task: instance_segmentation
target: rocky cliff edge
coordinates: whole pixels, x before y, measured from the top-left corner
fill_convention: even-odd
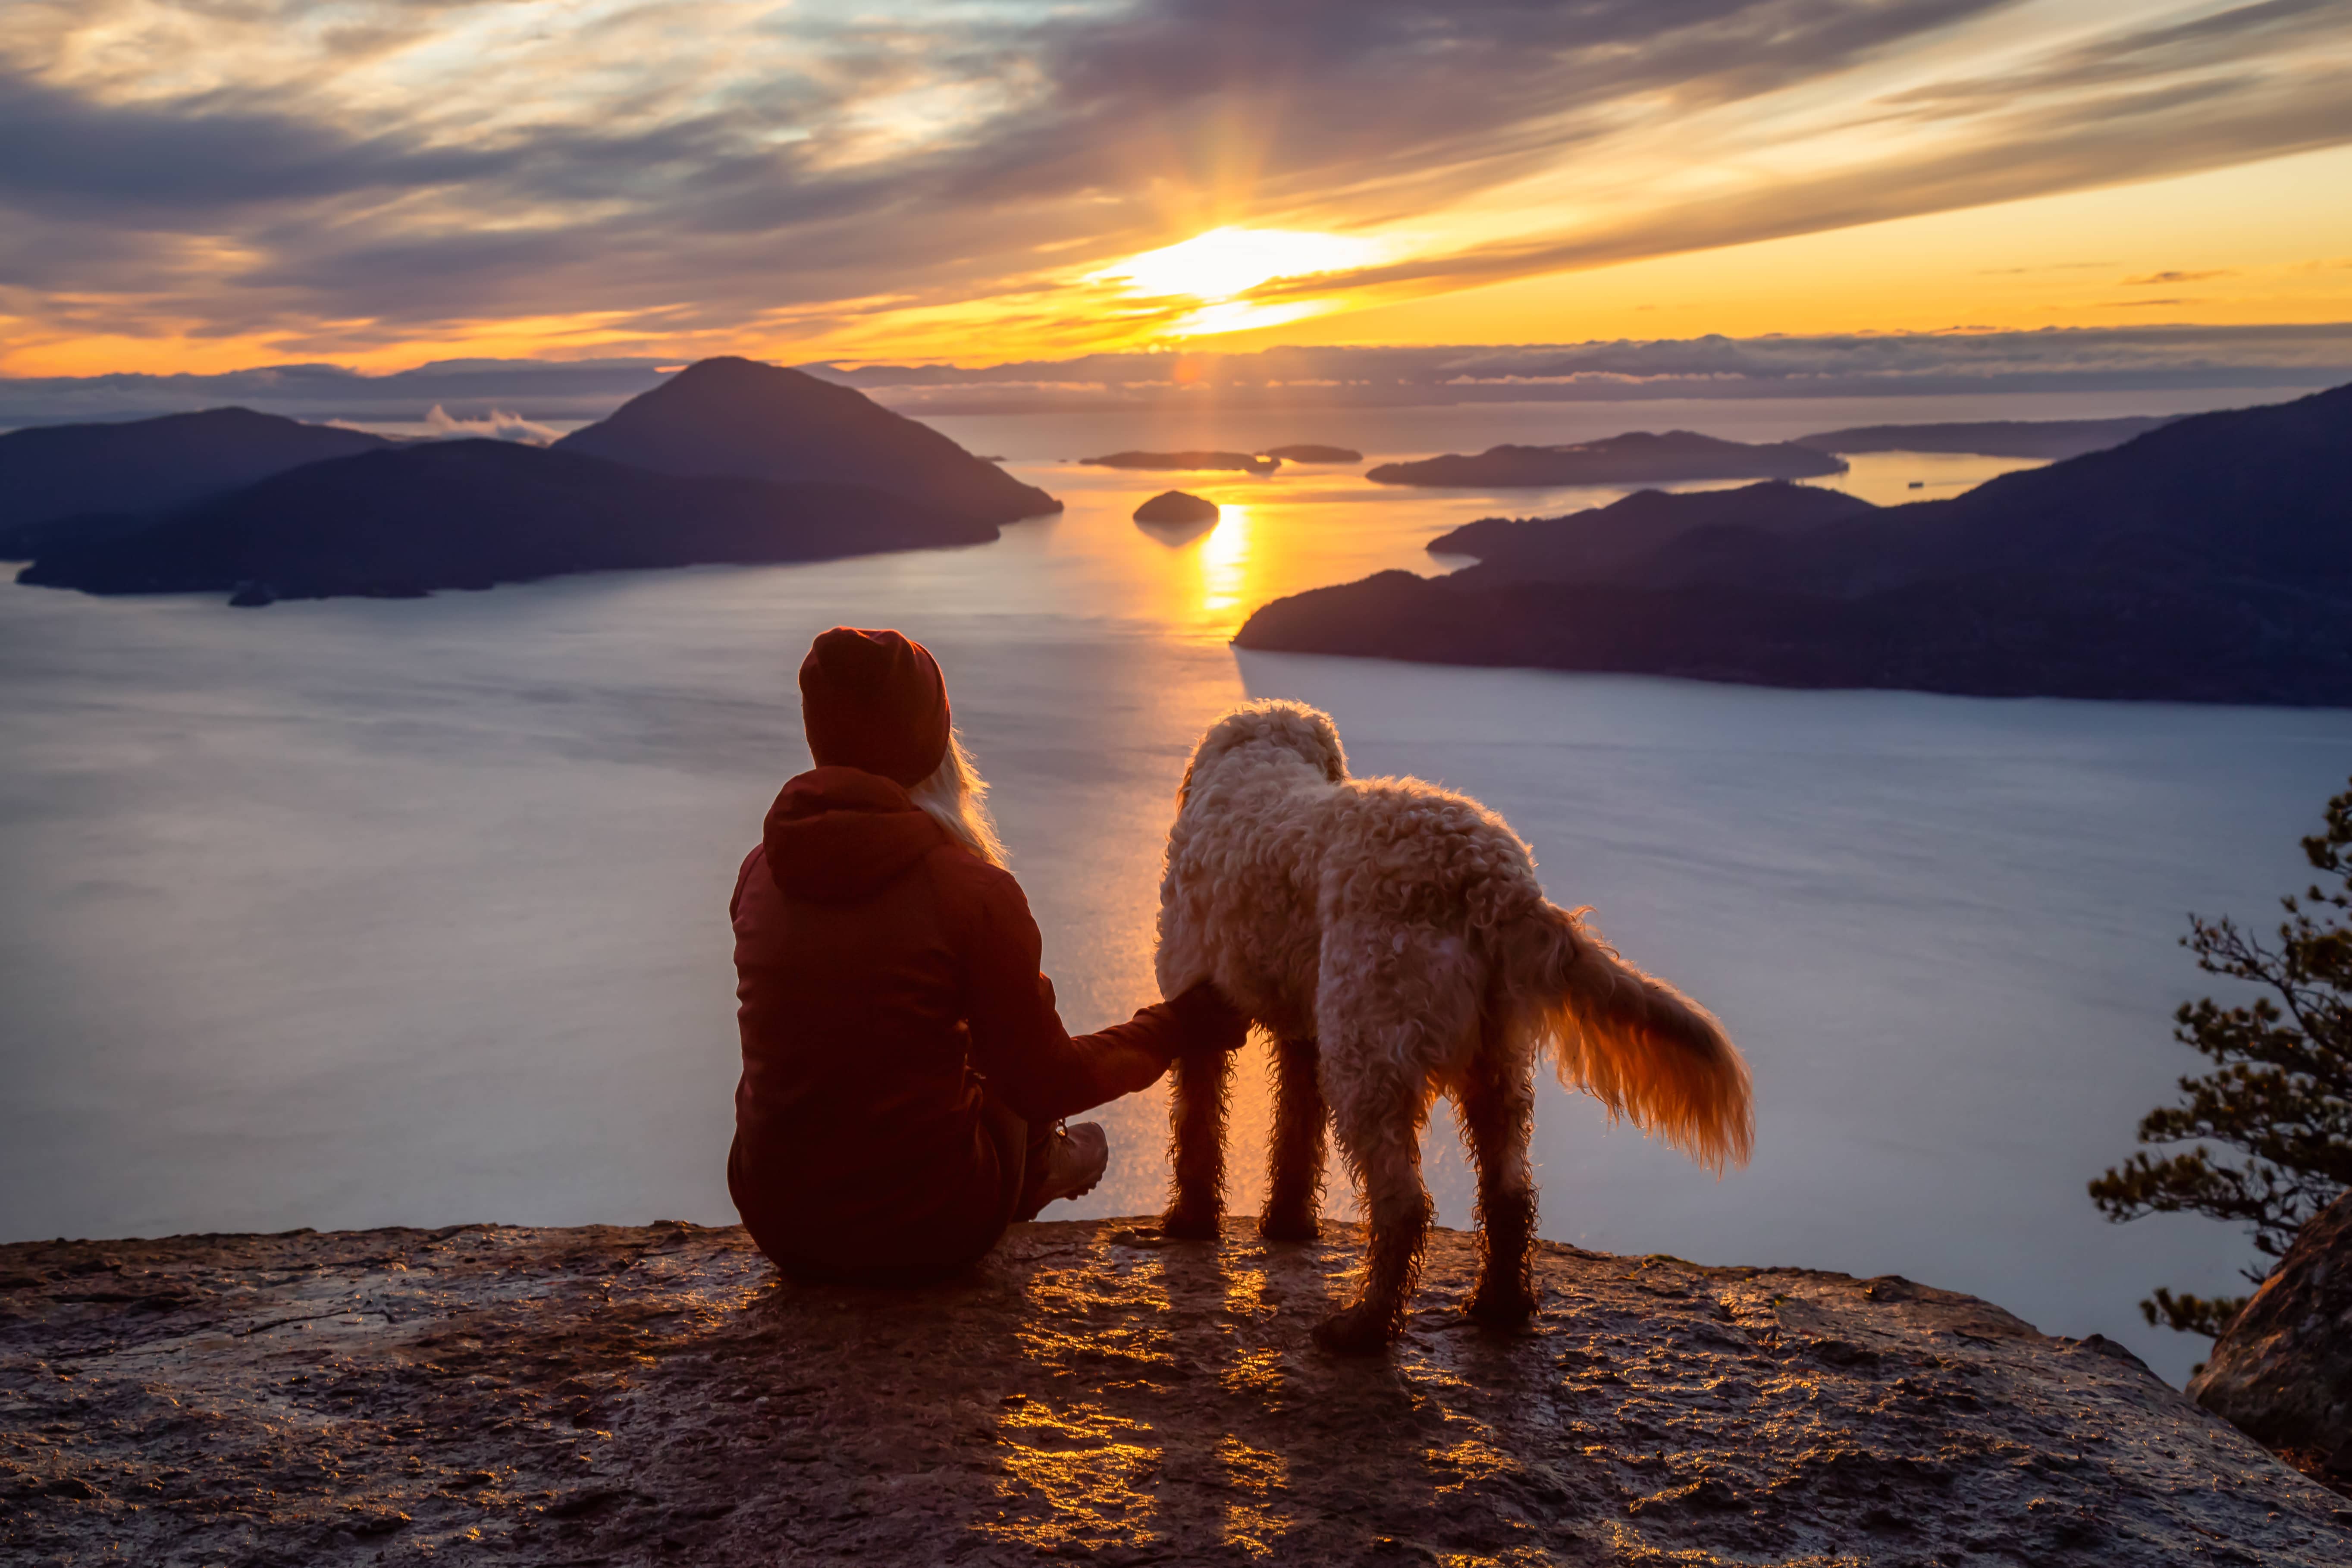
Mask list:
[[[12,1563],[994,1563],[1060,1556],[1136,1563],[2327,1563],[2352,1562],[2352,1503],[2303,1479],[2105,1342],[2052,1339],[1986,1302],[1900,1280],[1540,1249],[1544,1311],[1533,1333],[1500,1339],[1462,1320],[1475,1240],[1439,1231],[1409,1334],[1391,1361],[1334,1361],[1309,1344],[1359,1240],[1337,1225],[1320,1246],[1267,1246],[1237,1224],[1219,1246],[1164,1243],[1145,1221],[1024,1225],[970,1279],[910,1293],[782,1285],[737,1229],[474,1226],[0,1247],[0,1558]]]

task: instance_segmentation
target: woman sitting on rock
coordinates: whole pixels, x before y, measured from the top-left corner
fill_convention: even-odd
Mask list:
[[[743,1060],[729,1175],[730,1194],[754,1241],[794,1280],[909,1283],[947,1276],[988,1252],[1010,1223],[1093,1189],[1108,1165],[1108,1142],[1098,1124],[1059,1130],[1060,1119],[1151,1085],[1176,1053],[1238,1047],[1246,1022],[1206,984],[1097,1034],[1071,1038],[1058,1020],[1052,984],[1039,971],[1041,936],[980,800],[985,788],[954,735],[942,675],[929,652],[896,631],[836,627],[817,637],[798,673],[813,768],[782,786],[731,897]]]

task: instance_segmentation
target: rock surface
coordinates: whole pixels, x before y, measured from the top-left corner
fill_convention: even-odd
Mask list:
[[[2347,1194],[2305,1224],[2286,1254],[2217,1342],[2211,1358],[2188,1386],[2193,1398],[2309,1473],[2352,1493],[2352,1194]]]
[[[1217,503],[1186,492],[1171,490],[1153,497],[1138,506],[1132,519],[1139,523],[1184,525],[1215,522],[1221,514]]]
[[[1054,1554],[1116,1563],[2181,1563],[2340,1564],[2352,1558],[2352,1510],[2103,1342],[2049,1339],[1987,1303],[1903,1281],[1539,1249],[1545,1308],[1533,1333],[1498,1339],[1463,1320],[1474,1238],[1437,1232],[1418,1306],[1393,1361],[1333,1361],[1307,1339],[1355,1253],[1352,1226],[1312,1246],[1267,1246],[1236,1224],[1220,1245],[1165,1243],[1145,1222],[1024,1225],[968,1279],[917,1292],[798,1289],[780,1282],[737,1229],[478,1226],[0,1247],[0,1559],[11,1563],[1017,1563]]]

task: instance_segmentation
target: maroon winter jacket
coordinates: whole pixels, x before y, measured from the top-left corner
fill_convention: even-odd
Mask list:
[[[752,1238],[789,1273],[833,1277],[949,1270],[986,1252],[1009,1221],[1008,1170],[982,1121],[983,1089],[1032,1124],[1048,1122],[1151,1084],[1178,1050],[1207,1047],[1200,1009],[1147,1006],[1131,1022],[1073,1040],[1058,1020],[1051,983],[1039,972],[1040,934],[1014,878],[967,850],[888,778],[836,765],[791,779],[765,818],[761,844],[744,861],[731,902],[743,1059],[730,1184]]]

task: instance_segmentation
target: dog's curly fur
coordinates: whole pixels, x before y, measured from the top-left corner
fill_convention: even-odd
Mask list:
[[[1364,1201],[1370,1238],[1359,1299],[1318,1327],[1318,1338],[1333,1350],[1377,1351],[1396,1337],[1413,1288],[1433,1209],[1419,1173],[1419,1137],[1436,1092],[1453,1097],[1476,1168],[1485,1268],[1469,1311],[1498,1326],[1523,1323],[1537,1308],[1529,1258],[1536,1198],[1528,1162],[1535,1055],[1548,1043],[1562,1080],[1713,1167],[1747,1159],[1753,1135],[1748,1072],[1739,1053],[1706,1009],[1624,963],[1580,917],[1545,900],[1528,848],[1497,816],[1468,798],[1412,779],[1351,780],[1330,718],[1299,703],[1261,700],[1230,713],[1203,734],[1183,781],[1162,880],[1157,971],[1164,995],[1209,979],[1275,1038],[1276,1123],[1263,1234],[1273,1239],[1311,1239],[1320,1206],[1326,1110]],[[1214,1053],[1178,1060],[1171,1112],[1174,1190],[1163,1228],[1173,1237],[1213,1237],[1222,1213],[1226,1056]]]

